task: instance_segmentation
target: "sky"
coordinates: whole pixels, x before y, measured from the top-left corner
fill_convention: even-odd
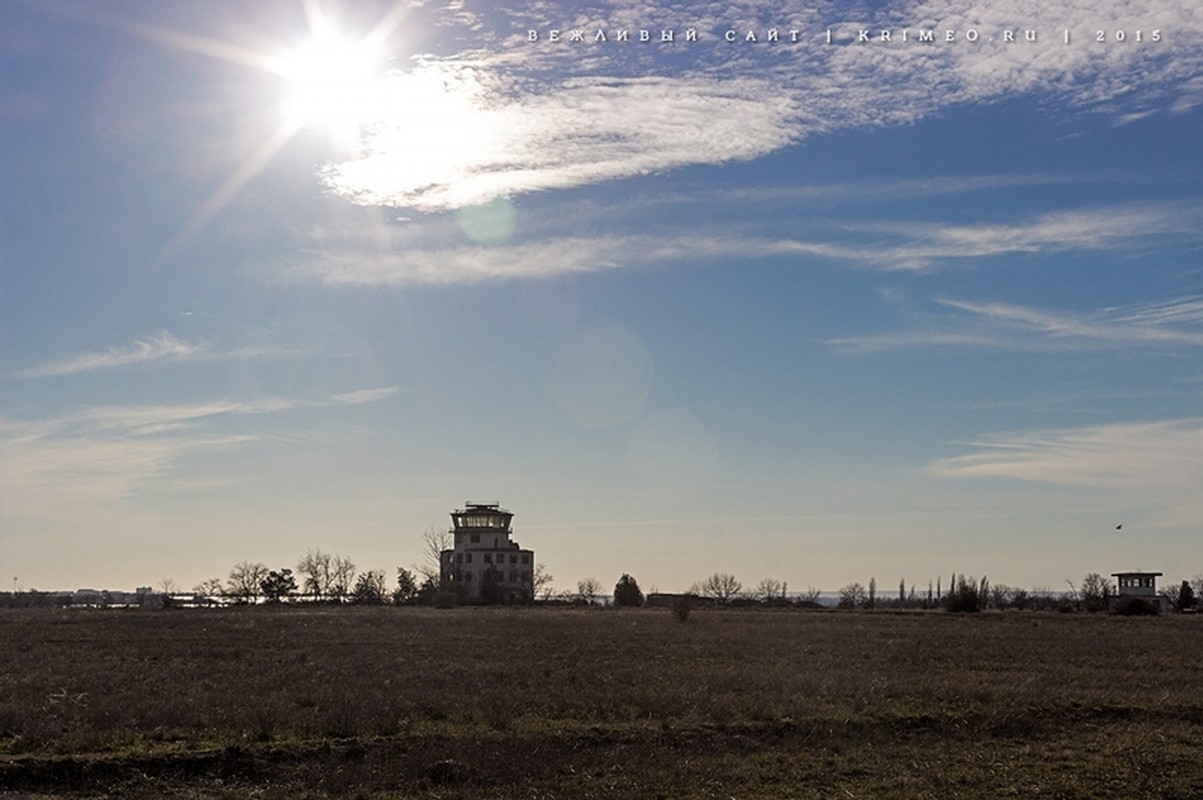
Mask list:
[[[131,588],[169,580],[186,589],[248,560],[288,568],[312,548],[349,557],[364,571],[422,564],[421,534],[467,502],[498,502],[514,512],[515,536],[567,591],[591,576],[606,586],[630,572],[645,590],[679,591],[715,572],[833,591],[850,582],[919,585],[956,571],[1019,587],[1063,589],[1089,572],[1160,570],[1171,583],[1203,572],[1203,11],[1193,0],[824,2],[283,2],[2,3],[0,12],[0,589]]]

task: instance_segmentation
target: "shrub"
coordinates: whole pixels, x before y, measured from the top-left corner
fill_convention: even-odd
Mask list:
[[[457,607],[459,601],[459,597],[455,591],[448,589],[440,589],[433,594],[432,601],[432,605],[436,608],[444,609]]]
[[[671,608],[674,616],[678,621],[683,623],[687,621],[692,607],[691,598],[687,595],[682,595],[677,597],[673,600]]]
[[[982,611],[986,603],[986,597],[984,592],[980,591],[978,583],[972,579],[967,580],[965,576],[961,575],[945,599],[944,606],[949,612],[966,613],[974,613]]]
[[[1148,602],[1142,598],[1136,597],[1122,597],[1115,605],[1114,613],[1121,615],[1128,616],[1157,615],[1160,610],[1157,604]]]

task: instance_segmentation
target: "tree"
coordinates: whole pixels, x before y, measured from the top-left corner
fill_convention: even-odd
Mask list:
[[[1183,580],[1180,585],[1177,591],[1172,592],[1169,598],[1169,602],[1174,611],[1180,613],[1197,608],[1198,600],[1190,581]]]
[[[295,593],[297,589],[297,585],[291,569],[285,569],[269,571],[260,582],[260,589],[265,598],[270,602],[277,603]]]
[[[386,594],[385,574],[383,570],[370,570],[358,575],[351,593],[352,603],[378,605],[384,603]]]
[[[298,562],[296,572],[302,577],[304,591],[316,601],[323,599],[328,595],[331,576],[331,565],[332,557],[318,549],[308,551]]]
[[[818,604],[821,598],[821,590],[812,586],[808,586],[806,590],[799,595],[799,601],[812,604]]]
[[[868,608],[876,608],[876,581],[874,577],[871,577],[868,588],[868,596],[866,606]]]
[[[399,605],[412,603],[418,594],[419,588],[416,576],[411,572],[402,567],[398,567],[397,572],[397,586],[393,593],[392,598],[393,603]]]
[[[839,598],[838,606],[841,608],[856,608],[864,605],[866,601],[867,595],[865,587],[857,581],[843,586],[839,591]]]
[[[1097,573],[1089,573],[1084,578],[1078,592],[1078,598],[1085,611],[1092,612],[1107,611],[1114,591],[1110,580]]]
[[[721,604],[725,604],[738,594],[742,588],[742,584],[731,574],[716,572],[708,577],[701,583],[700,592],[704,596],[713,598]]]
[[[438,579],[428,575],[423,577],[421,582],[413,599],[414,603],[420,605],[430,605],[434,604],[437,596],[441,591],[448,592],[454,595],[454,591],[450,589],[442,589]]]
[[[601,583],[595,578],[589,577],[578,581],[577,587],[579,597],[589,605],[593,605],[596,598],[601,594],[602,590]]]
[[[208,601],[225,595],[221,580],[217,578],[210,578],[196,585],[193,590],[194,594],[198,595]]]
[[[754,591],[756,598],[767,603],[779,598],[784,598],[785,584],[781,581],[771,578],[763,578],[757,585]]]
[[[990,595],[991,603],[995,608],[1004,609],[1010,605],[1013,595],[1011,588],[1004,584],[995,584],[990,589]]]
[[[980,592],[984,584],[963,575],[953,577],[949,592],[943,602],[946,609],[951,612],[968,613],[980,612],[986,606],[986,597]]]
[[[549,599],[554,590],[554,577],[547,569],[543,563],[537,563],[534,570],[533,577],[533,598],[545,601]]]
[[[166,596],[169,596],[175,594],[180,591],[179,586],[173,578],[168,577],[161,580],[159,584],[160,593]]]
[[[644,595],[637,582],[631,575],[624,573],[617,582],[614,589],[614,601],[616,606],[630,606],[637,607],[642,605],[644,601]]]
[[[421,548],[423,563],[416,567],[417,572],[424,577],[433,577],[436,583],[439,582],[442,571],[442,552],[453,548],[453,535],[450,530],[432,525],[426,528],[420,536]]]
[[[261,583],[268,573],[268,569],[264,564],[257,562],[253,563],[244,561],[237,564],[231,569],[227,583],[226,595],[233,598],[240,603],[252,603],[256,601],[261,590]]]
[[[331,560],[331,567],[329,593],[332,599],[341,602],[351,594],[356,577],[356,565],[347,558],[339,556],[333,556]],[[381,597],[384,592],[383,587],[384,583],[383,572],[379,570],[380,576]]]

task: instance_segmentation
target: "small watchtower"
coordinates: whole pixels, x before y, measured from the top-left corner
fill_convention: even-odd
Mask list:
[[[1114,603],[1120,603],[1127,598],[1138,599],[1164,613],[1169,609],[1168,601],[1157,593],[1156,579],[1163,574],[1159,572],[1123,572],[1111,574],[1117,580],[1117,596]]]
[[[463,508],[451,511],[453,547],[441,553],[441,576],[443,584],[453,586],[467,601],[485,603],[504,603],[527,602],[533,598],[534,553],[511,539],[511,522],[514,514],[497,503],[475,503],[467,501]]]
[[[1122,572],[1111,574],[1117,581],[1118,595],[1122,597],[1127,596],[1149,599],[1157,597],[1156,578],[1161,577],[1163,573],[1157,572]]]

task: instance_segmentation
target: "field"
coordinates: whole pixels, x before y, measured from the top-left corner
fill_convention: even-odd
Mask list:
[[[1013,612],[983,614],[697,610],[683,624],[662,610],[259,607],[223,610],[109,611],[0,611],[0,798],[109,797],[168,798],[598,798],[602,797],[1203,798],[1203,617],[1140,618]]]

